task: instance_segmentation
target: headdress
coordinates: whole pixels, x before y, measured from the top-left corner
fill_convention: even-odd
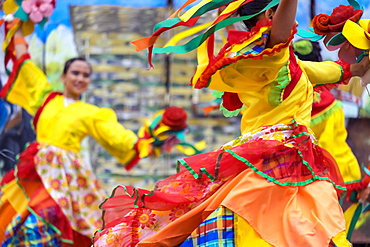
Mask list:
[[[278,4],[281,0],[273,0],[264,8],[259,12],[250,15],[234,17],[234,15],[241,6],[257,0],[203,0],[191,8],[183,14],[179,12],[197,0],[189,0],[180,8],[166,20],[155,25],[153,34],[149,37],[144,38],[131,42],[136,46],[136,50],[139,51],[147,48],[149,65],[153,67],[151,58],[153,53],[186,53],[191,51],[197,49],[197,56],[198,64],[196,72],[192,79],[192,85],[198,89],[205,86],[196,84],[201,75],[216,59],[214,52],[214,40],[216,31],[240,21],[247,20]],[[209,25],[204,32],[196,36],[186,43],[178,46],[168,46],[161,48],[154,48],[154,44],[161,34],[166,31],[179,26],[192,27],[196,25],[201,16],[208,12],[222,8],[224,9]],[[236,93],[229,93],[225,92],[222,96],[223,100],[223,106],[222,110],[230,116],[237,115],[243,106]]]
[[[25,36],[33,33],[35,24],[44,25],[53,12],[56,5],[56,0],[6,0],[3,5],[4,14],[4,18],[0,21],[0,25],[5,24],[5,36],[2,49],[5,53],[5,67],[11,59],[12,60],[15,61],[14,41],[13,37],[16,31],[20,28],[22,28],[23,33]]]
[[[131,42],[136,46],[136,50],[139,51],[145,49],[149,50],[148,58],[150,66],[153,67],[151,58],[153,53],[186,53],[196,49],[198,49],[198,61],[199,65],[197,71],[198,75],[202,70],[201,66],[203,66],[214,57],[214,35],[216,31],[237,22],[249,19],[278,4],[281,0],[273,0],[261,11],[252,15],[236,17],[231,17],[241,6],[248,3],[257,0],[204,0],[197,4],[181,15],[179,12],[197,0],[188,0],[185,4],[174,13],[166,20],[159,23],[154,26],[153,34],[149,37],[147,37]],[[177,46],[169,46],[161,48],[153,48],[156,41],[162,33],[176,27],[182,26],[191,27],[195,26],[202,15],[206,13],[220,8],[226,6],[226,7],[215,19],[210,25],[205,32],[191,39],[190,41],[183,45]]]
[[[346,62],[353,63],[361,60],[370,47],[370,25],[369,27],[370,20],[361,19],[364,8],[355,0],[348,0],[350,5],[340,5],[334,9],[330,15],[324,14],[319,14],[314,17],[312,21],[312,26],[309,31],[303,30],[298,30],[298,35],[304,38],[307,38],[313,41],[317,41],[322,39],[327,49],[331,51],[335,50],[339,50],[338,54],[339,58],[344,59]],[[358,56],[356,48],[365,51],[362,55]]]
[[[205,141],[198,142],[197,144],[193,145],[185,141],[185,137],[188,129],[187,120],[187,113],[182,107],[172,106],[155,113],[152,120],[146,120],[143,126],[139,129],[138,134],[139,139],[135,145],[136,153],[137,153],[136,157],[127,164],[125,168],[129,170],[138,163],[139,159],[152,155],[158,157],[163,151],[170,152],[175,145],[177,149],[186,155],[191,155],[199,153],[201,150],[205,149]]]

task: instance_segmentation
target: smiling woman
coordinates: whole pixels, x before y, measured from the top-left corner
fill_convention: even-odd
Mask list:
[[[84,58],[72,58],[66,62],[61,78],[64,83],[64,95],[69,98],[71,98],[75,100],[79,100],[82,93],[86,91],[90,83],[90,78],[92,70],[90,65],[88,63]]]
[[[95,230],[101,227],[99,204],[105,199],[106,195],[90,168],[84,164],[79,152],[82,139],[88,135],[92,136],[96,140],[123,165],[131,164],[138,154],[136,147],[138,137],[130,130],[125,129],[118,121],[113,110],[94,106],[81,101],[81,94],[85,92],[89,85],[92,68],[84,58],[73,58],[66,62],[61,78],[65,86],[63,93],[51,92],[51,87],[42,71],[34,65],[30,58],[22,31],[18,29],[12,40],[15,46],[16,58],[9,80],[0,93],[0,96],[13,103],[21,106],[34,116],[33,124],[37,135],[37,142],[33,143],[21,154],[16,169],[6,174],[0,184],[0,242],[5,246],[33,246],[38,243],[43,246],[48,242],[52,246],[77,246],[82,247],[91,245],[91,236]],[[29,234],[30,230],[36,234]]]

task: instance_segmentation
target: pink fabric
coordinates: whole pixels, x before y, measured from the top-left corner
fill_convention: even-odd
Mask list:
[[[29,14],[29,17],[32,22],[37,23],[41,22],[45,17],[49,17],[52,13],[55,5],[55,1],[53,0],[26,0],[22,2],[22,7],[24,11],[28,14]]]

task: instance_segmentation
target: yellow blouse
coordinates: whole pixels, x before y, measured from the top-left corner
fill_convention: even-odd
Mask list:
[[[70,151],[79,152],[82,139],[89,135],[99,142],[107,151],[118,159],[123,164],[127,164],[134,157],[136,153],[133,149],[138,137],[130,130],[126,129],[117,121],[117,117],[113,110],[106,108],[101,108],[81,101],[77,101],[67,106],[64,103],[64,95],[59,95],[54,98],[46,105],[41,114],[37,126],[37,141],[48,144],[57,146]],[[17,104],[27,110],[30,114],[34,115],[39,107],[43,102],[51,89],[46,77],[32,61],[26,60],[19,69],[18,75],[7,95],[7,100],[12,103]]]
[[[298,61],[299,66],[303,72],[293,90],[286,99],[282,100],[282,96],[284,88],[290,81],[292,76],[289,67],[291,53],[288,46],[276,52],[272,55],[262,55],[260,59],[243,59],[222,68],[212,75],[208,88],[221,91],[238,93],[239,98],[246,108],[243,112],[241,124],[241,131],[243,134],[265,125],[288,124],[294,119],[303,124],[309,127],[313,97],[313,86],[310,84],[322,84],[335,83],[340,81],[343,75],[343,70],[341,66],[333,62],[323,62],[319,63],[306,61]]]

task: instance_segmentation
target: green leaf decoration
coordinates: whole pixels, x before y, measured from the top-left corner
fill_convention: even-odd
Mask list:
[[[44,30],[45,25],[48,20],[48,18],[42,18],[44,19],[40,22],[39,23],[41,29]]]
[[[20,7],[21,5],[23,1],[24,0],[15,0],[16,4],[17,3]]]
[[[16,17],[20,19],[25,22],[26,21],[30,20],[29,19],[29,15],[20,7],[16,12],[14,15],[14,17]]]
[[[212,96],[216,98],[222,98],[222,97],[224,94],[224,92],[222,91],[215,90],[212,92]]]
[[[237,22],[244,20],[247,20],[255,16],[276,5],[281,1],[279,0],[272,0],[267,6],[258,13],[253,14],[253,15],[234,17],[228,18],[220,22],[208,29],[205,33],[198,36],[190,40],[190,41],[183,45],[179,46],[170,46],[162,48],[155,48],[153,49],[153,53],[186,53],[191,51],[197,48],[206,40],[218,30],[225,27]],[[155,27],[160,29],[160,26]]]
[[[228,4],[234,0],[214,0],[206,4],[199,9],[193,14],[192,18],[200,16],[207,12],[217,8],[226,4]],[[182,21],[181,20],[180,18],[171,18],[173,19],[168,19],[159,23],[154,26],[154,32],[161,28],[162,27],[170,27]]]
[[[343,43],[348,40],[343,36],[343,34],[341,32],[339,33],[334,36],[327,42],[326,46],[330,46],[329,45],[333,46],[337,46]]]
[[[354,7],[355,10],[362,10],[363,12],[364,8],[364,7],[359,4],[356,0],[348,0],[349,4]]]
[[[297,35],[303,38],[309,39],[313,41],[317,41],[323,38],[325,36],[323,35],[319,35],[313,32],[302,29],[298,29]]]

